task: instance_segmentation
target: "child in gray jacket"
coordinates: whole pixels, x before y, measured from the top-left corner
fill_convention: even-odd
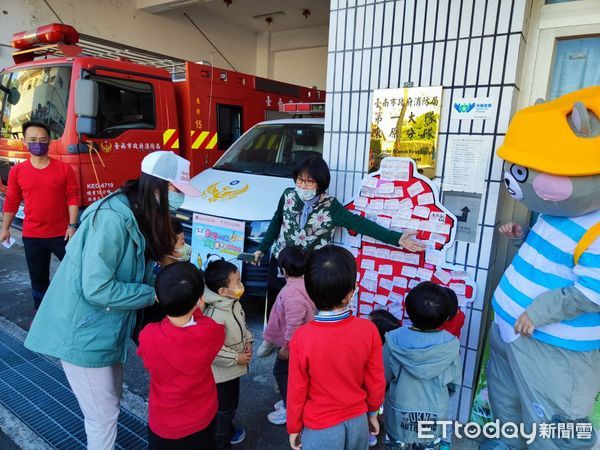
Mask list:
[[[444,288],[432,282],[423,282],[411,290],[405,299],[406,311],[413,326],[403,326],[386,334],[386,342],[383,353],[386,379],[388,386],[384,404],[387,448],[393,448],[397,445],[402,449],[411,444],[413,449],[439,449],[443,429],[437,422],[441,420],[447,420],[450,392],[460,386],[462,373],[458,339],[447,331],[437,330],[448,318],[448,298]],[[419,437],[419,428],[424,435]]]

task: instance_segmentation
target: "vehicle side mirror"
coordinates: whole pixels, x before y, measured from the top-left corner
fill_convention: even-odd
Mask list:
[[[80,118],[84,117],[87,118],[96,118],[98,109],[99,98],[98,85],[95,81],[87,79],[80,79],[76,81],[75,92],[75,114]]]
[[[96,119],[89,117],[77,117],[76,122],[76,130],[79,135],[84,135],[92,136],[96,134]]]

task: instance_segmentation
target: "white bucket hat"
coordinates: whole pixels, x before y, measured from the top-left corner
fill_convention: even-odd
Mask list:
[[[141,166],[141,172],[168,181],[179,190],[185,194],[191,196],[199,196],[201,193],[190,183],[190,162],[171,151],[154,151],[143,158]]]

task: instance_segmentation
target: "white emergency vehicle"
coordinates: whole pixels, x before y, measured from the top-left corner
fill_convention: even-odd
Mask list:
[[[283,192],[287,187],[293,187],[292,172],[296,163],[310,155],[323,155],[324,121],[322,117],[274,119],[261,122],[251,128],[234,143],[213,166],[194,177],[191,183],[203,194],[199,197],[187,197],[176,215],[183,223],[187,241],[191,240],[193,212],[211,216],[230,219],[244,223],[244,252],[251,253],[258,249]],[[251,295],[265,295],[268,254],[259,267],[244,263],[242,274],[247,293]],[[323,104],[305,104],[283,104],[281,110],[295,115],[323,113]]]

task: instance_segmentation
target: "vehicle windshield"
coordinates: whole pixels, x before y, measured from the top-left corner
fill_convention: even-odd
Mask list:
[[[0,107],[1,137],[17,139],[21,137],[22,124],[27,121],[36,121],[44,123],[48,126],[51,132],[51,138],[60,138],[64,131],[67,112],[67,107],[71,74],[71,66],[45,66],[37,68],[32,68],[10,72],[5,72],[0,75],[0,84],[9,90],[13,89],[19,92],[17,98],[9,99],[10,95],[4,90],[0,90]]]
[[[266,124],[256,126],[234,143],[230,148],[215,165],[215,169],[264,175],[291,177],[295,164],[307,156],[322,155],[323,149],[323,125],[317,124]]]

